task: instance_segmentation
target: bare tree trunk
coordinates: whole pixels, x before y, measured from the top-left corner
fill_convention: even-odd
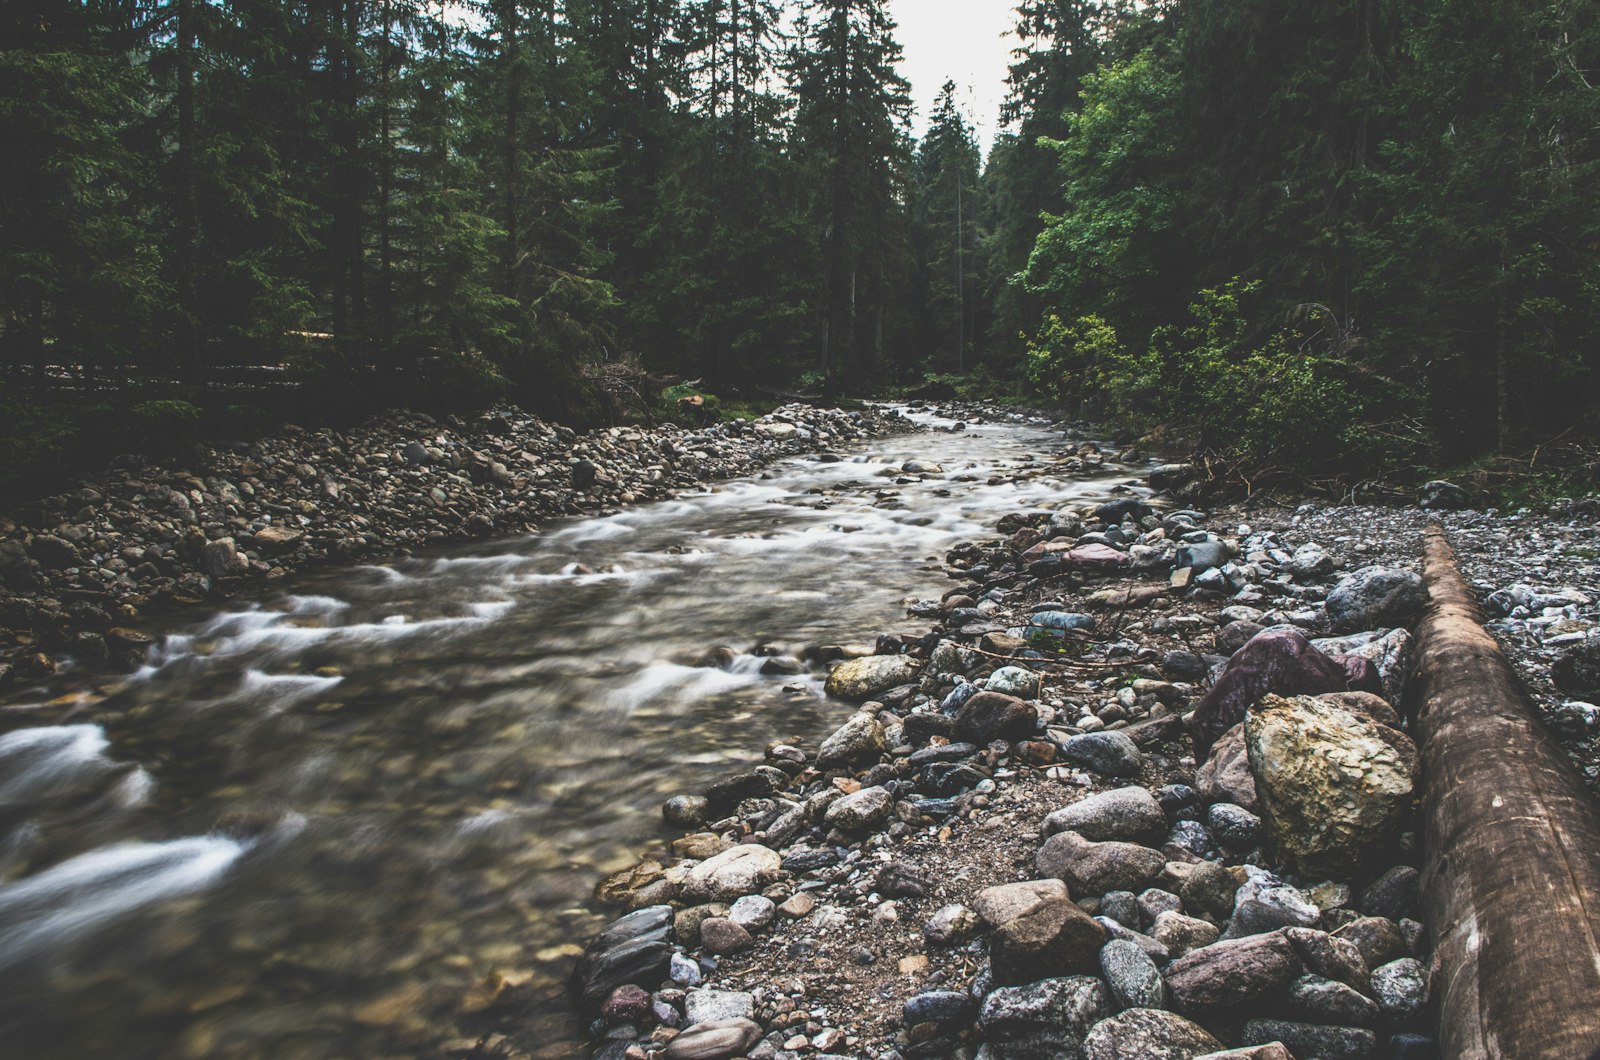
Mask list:
[[[1462,1060],[1593,1057],[1600,1046],[1600,816],[1562,750],[1549,735],[1499,647],[1485,630],[1474,594],[1459,570],[1443,529],[1436,525],[1426,531],[1423,570],[1432,601],[1419,627],[1408,700],[1414,708],[1424,776],[1422,815],[1428,859],[1422,878],[1422,897],[1438,967],[1433,979],[1443,1055]]]

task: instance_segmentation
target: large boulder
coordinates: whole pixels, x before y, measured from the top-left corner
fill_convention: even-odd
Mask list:
[[[1130,1008],[1117,1015],[1102,1021],[1092,1028],[1083,1045],[1083,1060],[1188,1060],[1222,1048],[1222,1044],[1203,1028],[1177,1014],[1153,1008]]]
[[[1205,762],[1215,741],[1244,718],[1246,711],[1263,696],[1270,693],[1283,696],[1344,691],[1349,687],[1349,674],[1340,662],[1315,649],[1299,631],[1277,626],[1255,636],[1233,655],[1214,685],[1196,707],[1191,724],[1197,762]]]
[[[1418,616],[1428,601],[1428,594],[1420,576],[1408,570],[1379,566],[1368,566],[1345,576],[1328,595],[1325,605],[1330,624],[1337,631],[1355,631],[1407,625]]]
[[[1032,735],[1037,726],[1038,713],[1034,706],[1020,699],[997,692],[986,691],[975,694],[963,704],[956,718],[956,733],[960,738],[981,746],[995,740],[1017,741]]]
[[[1076,1060],[1083,1056],[1082,1044],[1093,1026],[1110,1015],[1105,987],[1096,976],[1076,976],[1046,979],[1024,985],[1004,987],[991,991],[984,999],[978,1020],[986,1041],[994,1048],[996,1055],[1009,1060]]]
[[[825,690],[829,695],[860,702],[891,688],[916,681],[921,667],[917,660],[903,655],[875,655],[841,662],[831,671],[825,683]]]
[[[1366,715],[1321,698],[1268,696],[1246,717],[1245,732],[1250,764],[1257,783],[1263,820],[1268,836],[1284,862],[1312,877],[1352,875],[1369,855],[1394,838],[1412,805],[1418,774],[1418,760],[1414,744],[1402,733],[1377,723]]]

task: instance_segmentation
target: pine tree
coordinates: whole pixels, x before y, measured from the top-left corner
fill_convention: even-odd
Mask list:
[[[799,145],[814,182],[814,217],[821,234],[822,270],[817,289],[821,335],[819,365],[832,392],[853,387],[875,376],[884,354],[886,321],[904,278],[901,269],[905,250],[904,183],[909,113],[908,85],[896,68],[902,54],[882,0],[806,0],[797,23],[799,42],[790,59],[790,78],[797,101],[796,129]]]

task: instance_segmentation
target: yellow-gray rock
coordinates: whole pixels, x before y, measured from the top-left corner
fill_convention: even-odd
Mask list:
[[[1245,723],[1246,744],[1267,834],[1283,860],[1306,875],[1343,876],[1351,874],[1371,851],[1392,839],[1412,805],[1417,777],[1416,749],[1404,734],[1376,723],[1369,716],[1308,695],[1289,698],[1267,695],[1250,711]]]
[[[915,681],[919,675],[920,664],[910,657],[897,655],[876,655],[842,662],[831,671],[824,687],[827,694],[854,701],[862,701],[888,689]]]

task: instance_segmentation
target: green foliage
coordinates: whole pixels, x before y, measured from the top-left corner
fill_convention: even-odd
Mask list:
[[[81,432],[78,421],[62,409],[10,393],[0,386],[0,486],[8,487],[27,476],[51,472],[60,465],[62,459],[76,443]]]

